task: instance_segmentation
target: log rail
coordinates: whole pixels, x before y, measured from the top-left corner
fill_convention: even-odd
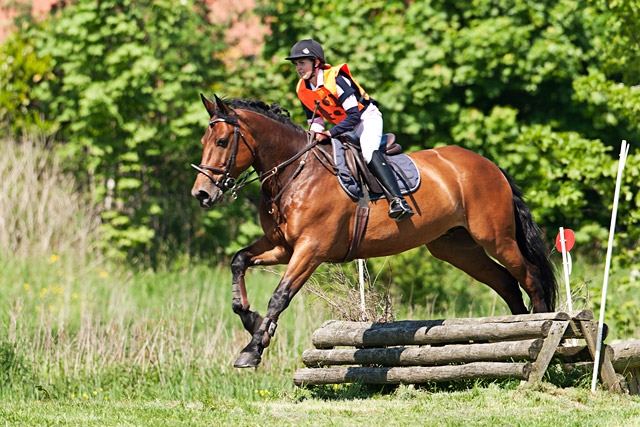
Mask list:
[[[294,375],[294,383],[298,386],[360,382],[370,384],[410,384],[483,378],[515,378],[531,383],[540,381],[554,356],[565,362],[580,360],[593,363],[596,345],[597,325],[593,320],[593,313],[587,310],[582,311],[530,314],[525,315],[377,323],[367,322],[327,321],[311,335],[314,348],[303,351],[302,360],[307,367],[298,370]],[[640,382],[635,379],[640,371],[640,340],[636,343],[623,343],[603,347],[600,376],[604,388],[622,393],[625,382],[629,392],[640,393]]]

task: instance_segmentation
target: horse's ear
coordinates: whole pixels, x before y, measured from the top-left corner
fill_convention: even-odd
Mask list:
[[[214,97],[216,104],[216,108],[218,112],[219,115],[227,115],[231,114],[231,109],[218,97],[214,93]]]
[[[208,99],[201,93],[200,95],[203,103],[210,117],[214,116],[216,112],[216,107],[214,103]]]

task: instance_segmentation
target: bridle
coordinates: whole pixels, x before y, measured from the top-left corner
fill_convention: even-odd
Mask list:
[[[255,160],[256,156],[255,150],[250,146],[241,130],[237,120],[224,118],[212,118],[209,122],[210,127],[217,123],[223,122],[234,126],[234,133],[233,144],[231,154],[223,169],[202,164],[198,165],[190,164],[194,169],[203,174],[217,187],[224,193],[231,191],[232,197],[237,199],[237,193],[240,189],[257,180],[263,181],[275,175],[281,170],[292,163],[315,147],[319,143],[315,141],[309,144],[302,150],[287,160],[283,162],[266,172],[260,173],[258,177],[248,180],[248,177],[257,171],[246,172],[243,176],[236,180],[231,174],[235,165],[239,144],[240,137],[248,148]],[[294,179],[304,166],[305,162],[304,159],[291,179]],[[209,172],[222,175],[224,176],[217,182]],[[280,193],[289,185],[287,183]],[[312,137],[309,134],[309,143]]]
[[[251,153],[254,159],[256,156],[255,152],[249,144],[241,131],[237,120],[222,118],[212,119],[209,122],[209,127],[213,127],[216,123],[226,123],[234,126],[234,136],[230,155],[228,160],[225,164],[223,169],[202,164],[197,166],[193,164],[190,165],[199,172],[205,175],[217,187],[224,193],[230,190],[235,198],[238,190],[248,184],[246,181],[249,173],[246,174],[238,180],[231,175],[231,172],[235,166],[239,145],[240,137]],[[209,172],[224,175],[221,179],[217,181],[213,178]]]

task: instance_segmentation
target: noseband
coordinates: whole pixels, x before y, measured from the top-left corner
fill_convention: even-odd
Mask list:
[[[235,165],[239,144],[239,136],[248,148],[254,158],[256,155],[253,149],[248,143],[244,135],[240,130],[238,121],[222,118],[210,119],[209,126],[213,127],[214,124],[222,122],[230,124],[234,126],[234,136],[231,154],[223,169],[202,164],[197,166],[193,164],[190,165],[199,172],[205,175],[217,187],[224,193],[230,190],[235,197],[238,189],[238,185],[236,179],[230,174]],[[224,175],[221,179],[217,181],[213,178],[209,172]],[[246,180],[246,176],[240,180],[243,184]]]

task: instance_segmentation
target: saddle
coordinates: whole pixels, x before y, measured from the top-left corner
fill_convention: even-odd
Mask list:
[[[355,134],[348,133],[342,135],[337,139],[332,140],[333,152],[333,162],[338,180],[342,188],[352,199],[356,201],[366,196],[372,201],[378,200],[385,197],[384,190],[369,170],[362,156],[359,143]],[[402,153],[402,147],[396,142],[394,134],[387,134],[382,138],[379,150],[382,151],[393,170],[402,195],[406,195],[415,191],[420,186],[420,175],[416,165],[410,157]]]
[[[390,200],[390,196],[370,171],[362,155],[358,138],[354,131],[340,135],[338,139],[332,140],[335,169],[340,185],[350,197],[358,202],[355,214],[354,227],[348,252],[342,262],[350,261],[354,258],[365,232],[369,214],[369,203],[386,197]],[[395,173],[401,193],[405,195],[413,192],[420,186],[420,175],[416,165],[411,158],[402,153],[403,149],[395,140],[395,134],[385,134],[381,140],[379,150],[383,152]]]
[[[383,194],[389,198],[385,190],[370,171],[362,155],[360,148],[359,140],[355,132],[349,132],[339,136],[338,139],[342,142],[344,149],[344,159],[348,170],[351,176],[355,178],[357,184],[365,194],[368,187],[370,193]],[[402,153],[403,149],[401,145],[395,142],[396,138],[394,134],[389,133],[382,136],[379,150],[387,156],[394,156]]]

